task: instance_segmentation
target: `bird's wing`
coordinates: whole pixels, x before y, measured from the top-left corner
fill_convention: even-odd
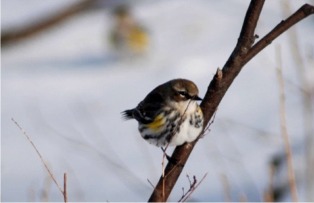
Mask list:
[[[164,105],[164,100],[161,94],[155,91],[154,91],[147,95],[147,96],[135,109],[133,112],[134,118],[140,122],[144,124],[147,124],[153,122],[155,118],[161,111]]]

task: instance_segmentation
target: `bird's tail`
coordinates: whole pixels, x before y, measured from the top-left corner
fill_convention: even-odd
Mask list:
[[[134,118],[133,113],[133,109],[129,109],[131,110],[126,110],[121,113],[123,118],[126,120],[131,119],[133,119]]]

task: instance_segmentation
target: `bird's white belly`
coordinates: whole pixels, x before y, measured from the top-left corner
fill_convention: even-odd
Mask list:
[[[169,114],[167,121],[161,113],[159,122],[153,122],[153,124],[139,124],[139,130],[142,136],[145,140],[151,144],[158,146],[164,146],[168,144],[172,146],[176,146],[184,144],[186,142],[192,142],[201,134],[203,122],[201,121],[197,122],[197,117],[202,117],[202,113],[196,103],[192,102],[188,104],[187,102],[180,103],[182,111],[174,111]],[[171,128],[172,125],[177,127]],[[176,107],[178,109],[178,103]],[[169,123],[167,122],[172,121]],[[180,125],[180,127],[177,126]],[[155,127],[158,126],[158,128]]]
[[[190,119],[186,119],[181,125],[180,131],[174,135],[172,139],[169,144],[170,145],[175,146],[184,144],[186,142],[191,142],[193,141],[198,137],[202,130],[202,128],[196,128],[190,125],[189,120]]]

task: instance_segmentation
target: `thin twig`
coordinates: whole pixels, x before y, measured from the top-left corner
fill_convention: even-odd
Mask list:
[[[214,122],[216,117],[217,109],[216,110],[213,115],[212,118],[204,128],[202,132],[199,136],[198,139],[203,138],[204,137],[206,132],[210,132],[210,127]]]
[[[65,203],[68,202],[67,189],[67,175],[68,174],[64,173],[64,187],[63,191],[64,201]]]
[[[294,173],[293,160],[292,153],[290,144],[288,132],[287,128],[286,117],[285,97],[284,82],[282,74],[282,68],[281,51],[280,47],[278,44],[276,51],[278,66],[276,70],[277,70],[277,76],[279,88],[280,102],[280,117],[281,133],[284,144],[288,168],[288,177],[291,195],[292,200],[297,203],[298,199],[297,193],[296,182]]]
[[[272,43],[273,39],[274,40],[283,33],[288,30],[288,29],[308,16],[314,13],[314,7],[308,4],[305,4],[293,14],[285,20],[281,21],[276,27],[254,45],[243,59],[243,65],[245,64],[262,50],[267,46]]]
[[[154,187],[154,186],[151,181],[147,178],[148,183],[152,186],[153,189]]]
[[[37,148],[33,142],[27,134],[25,130],[12,118],[11,119],[14,123],[21,131],[23,134],[27,139],[30,143],[36,152],[44,166],[49,175],[59,190],[62,194],[64,197],[64,192],[61,187],[56,180],[53,174],[44,160],[42,156]]]
[[[162,163],[162,180],[163,178],[162,185],[162,197],[166,196],[165,195],[165,183],[166,179],[165,174],[165,159],[167,156],[166,151],[169,145],[169,144],[168,142],[164,150],[162,147],[163,152]],[[174,128],[174,130],[170,133],[173,135],[178,131],[179,131],[181,125],[185,114],[186,114],[187,109],[188,109],[190,104],[192,100],[189,100],[189,101],[182,115],[183,116],[181,116],[176,128]]]
[[[169,145],[169,143],[168,143],[165,148],[164,150],[162,147],[163,152],[162,163],[162,169],[163,185],[162,196],[164,196],[165,192],[165,159],[167,156],[166,151]]]
[[[197,184],[197,181],[196,176],[193,176],[193,180],[192,182],[188,175],[187,174],[188,181],[189,179],[190,186],[189,190],[184,194],[182,196],[178,202],[183,202],[187,201],[187,200],[192,194],[195,190],[202,182],[206,177],[208,173],[205,173],[205,174],[202,178]]]
[[[187,195],[191,192],[192,188],[195,187],[195,186],[197,182],[197,180],[195,176],[193,176],[193,183],[191,180],[188,174],[186,176],[189,182],[189,190],[186,192],[184,192],[184,186],[182,189],[183,193],[181,197],[178,201],[179,202],[183,202],[183,201]]]

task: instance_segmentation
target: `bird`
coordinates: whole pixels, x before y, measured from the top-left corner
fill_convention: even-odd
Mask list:
[[[134,119],[138,122],[138,129],[143,139],[149,143],[161,148],[171,146],[178,146],[188,142],[192,142],[198,138],[203,129],[203,114],[201,109],[197,102],[198,101],[202,100],[198,95],[199,91],[195,83],[189,80],[180,78],[178,79],[173,79],[158,86],[149,93],[135,108],[123,111],[122,114],[125,120]]]
[[[110,44],[112,44],[114,49],[118,51],[118,52],[139,55],[143,54],[147,51],[149,42],[149,38],[148,33],[143,25],[139,22],[135,18],[132,14],[129,7],[125,5],[121,5],[116,8],[113,13],[114,19],[114,27],[112,27],[109,37]]]

